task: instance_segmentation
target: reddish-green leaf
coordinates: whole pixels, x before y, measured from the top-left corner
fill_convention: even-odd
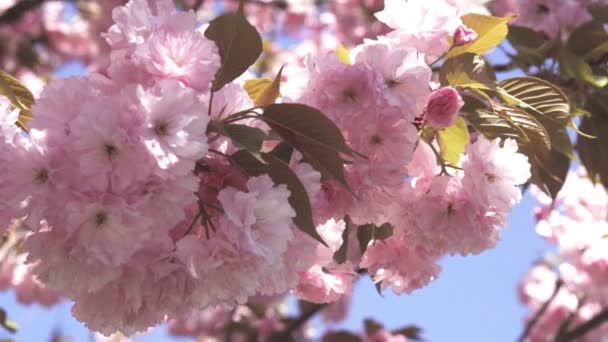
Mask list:
[[[443,64],[440,70],[440,81],[442,85],[447,85],[481,89],[495,89],[495,76],[492,70],[481,56],[471,53],[465,53],[455,57],[447,59]]]
[[[392,236],[393,232],[393,228],[390,223],[386,223],[378,227],[372,224],[362,225],[357,228],[357,236],[361,253],[364,254],[370,242],[370,241],[381,240],[387,239]]]
[[[245,72],[250,66],[254,64],[263,51],[262,39],[256,29],[247,20],[244,14],[242,1],[237,12],[222,15],[211,21],[205,33],[205,37],[215,42],[218,47],[221,60],[221,66],[215,76],[212,86],[212,91],[216,91],[222,88],[226,84],[237,78]]]
[[[570,118],[570,105],[567,97],[560,88],[549,82],[535,77],[526,76],[528,77],[518,77],[506,79],[498,84],[500,89],[499,93],[504,98],[506,102],[517,106],[525,110],[534,112],[536,114],[541,115],[564,126],[567,124]]]
[[[595,182],[601,182],[607,190],[608,188],[608,104],[603,95],[596,93],[589,97],[586,107],[591,112],[591,116],[584,117],[579,128],[581,131],[596,137],[590,138],[579,135],[576,147],[581,161],[586,168],[588,176]]]
[[[312,210],[309,197],[304,186],[298,177],[289,166],[273,154],[262,153],[261,157],[267,164],[262,163],[246,151],[242,150],[231,155],[231,160],[248,174],[252,176],[258,176],[265,173],[269,175],[276,184],[285,184],[290,191],[289,202],[296,212],[296,216],[293,220],[295,225],[302,231],[326,246],[326,244],[316,230],[312,216]]]
[[[24,86],[21,82],[4,71],[0,70],[0,95],[6,96],[11,101],[12,105],[20,111],[18,123],[22,128],[26,128],[26,123],[32,119],[31,109],[35,101],[35,99],[33,95],[26,86]]]
[[[335,179],[348,188],[344,173],[344,166],[345,160],[341,157],[340,153],[352,156],[356,154],[347,144],[339,128],[319,110],[305,105],[288,103],[290,104],[273,104],[267,107],[261,117],[271,128],[281,136],[283,140],[302,153],[306,160],[325,177]]]

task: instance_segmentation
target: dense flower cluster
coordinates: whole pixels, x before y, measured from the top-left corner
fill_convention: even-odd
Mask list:
[[[472,137],[457,165],[438,165],[437,142],[421,138],[421,125],[438,130],[452,125],[464,103],[453,87],[436,88],[429,63],[450,49],[449,36],[459,34],[459,45],[477,38],[458,19],[469,7],[465,1],[386,1],[384,10],[375,15],[393,30],[353,48],[346,61],[332,52],[309,56],[301,67],[292,66],[282,90],[282,102],[304,104],[322,111],[340,130],[348,146],[362,156],[343,163],[346,185],[322,175],[323,169],[297,150],[286,163],[306,189],[320,243],[298,228],[294,221],[298,213],[288,184],[275,183],[271,174],[246,175],[230,157],[242,147],[217,132],[216,127],[236,113],[257,113],[239,78],[215,92],[209,91],[224,57],[214,42],[205,37],[193,11],[178,10],[170,0],[132,0],[113,11],[114,25],[103,35],[111,50],[109,64],[103,72],[49,83],[35,103],[27,135],[14,124],[19,113],[2,97],[0,120],[0,227],[19,219],[31,230],[23,247],[31,271],[42,283],[74,300],[73,314],[93,330],[109,335],[117,330],[130,336],[170,317],[175,332],[189,333],[213,329],[215,319],[258,296],[276,296],[291,292],[298,298],[317,303],[333,303],[350,294],[353,282],[365,268],[375,281],[399,294],[425,286],[441,272],[437,262],[442,255],[474,255],[496,245],[507,215],[521,198],[519,187],[530,178],[530,165],[513,140],[489,140],[481,135]],[[271,127],[245,114],[237,123],[269,133]],[[359,232],[372,229],[369,239],[356,248]],[[260,323],[269,331],[278,330],[272,317]],[[403,340],[386,332],[369,340]],[[376,230],[389,226],[391,234],[377,238]],[[263,153],[275,147],[273,140],[264,142]]]
[[[591,182],[582,170],[570,173],[562,190],[554,202],[538,192],[539,206],[536,210],[537,225],[536,230],[538,234],[557,246],[557,254],[554,261],[534,266],[523,281],[520,290],[520,298],[532,309],[531,318],[545,302],[550,302],[547,311],[541,316],[529,335],[529,341],[545,341],[555,338],[561,326],[572,315],[571,326],[576,326],[587,321],[599,313],[608,308],[608,224],[606,220],[608,213],[608,195],[604,188]],[[584,337],[583,341],[597,341],[608,334],[608,328],[604,325]]]
[[[605,0],[493,0],[491,5],[492,11],[498,15],[503,15],[516,14],[517,16],[513,24],[530,28],[535,31],[543,33],[552,38],[561,36],[565,38],[572,30],[591,20],[592,16],[589,9],[589,5],[604,5],[608,4]]]

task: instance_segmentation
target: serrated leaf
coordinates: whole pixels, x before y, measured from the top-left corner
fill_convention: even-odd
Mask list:
[[[258,78],[256,79],[252,79],[245,81],[243,88],[245,89],[249,96],[251,100],[255,102],[255,100],[263,90],[269,86],[273,81],[269,78]]]
[[[302,104],[284,103],[286,104],[273,104],[267,107],[261,117],[271,128],[281,136],[283,140],[302,153],[305,159],[326,178],[333,178],[340,182],[343,186],[348,187],[344,174],[344,160],[339,153],[353,156],[357,154],[346,143],[339,128],[319,110]]]
[[[272,154],[284,162],[284,163],[289,164],[294,150],[292,146],[285,142],[281,142],[276,146],[273,149],[270,153]]]
[[[528,76],[526,77],[517,77],[506,79],[498,84],[499,90],[499,94],[508,102],[516,105],[526,110],[531,111],[555,122],[565,126],[568,122],[570,118],[570,105],[567,97],[560,88],[549,82],[535,77]]]
[[[604,23],[608,23],[608,5],[602,4],[593,4],[589,6],[588,6],[587,10],[588,12],[593,18],[596,21]]]
[[[551,49],[556,45],[555,41],[549,39],[545,36],[526,27],[517,26],[513,25],[509,25],[509,32],[507,38],[509,42],[518,53],[514,58],[518,59],[526,64],[541,65],[546,59],[546,57]]]
[[[490,50],[501,43],[507,36],[508,32],[507,23],[514,17],[510,16],[502,18],[479,14],[473,13],[463,15],[462,18],[463,24],[477,33],[477,39],[471,43],[465,45],[452,47],[445,57],[450,58],[468,52],[478,54],[482,54]]]
[[[607,190],[608,188],[608,104],[602,94],[596,93],[589,97],[586,107],[591,113],[591,116],[584,117],[579,127],[580,130],[597,138],[592,139],[579,135],[576,146],[581,161],[584,166],[591,180],[595,182],[601,182]]]
[[[247,20],[244,14],[242,1],[237,12],[222,15],[211,21],[208,27],[204,33],[205,37],[215,42],[218,48],[221,60],[221,65],[215,76],[211,90],[216,92],[229,82],[234,80],[244,73],[248,68],[254,64],[263,51],[262,39],[256,29]]]
[[[336,54],[341,62],[348,65],[351,65],[352,63],[349,56],[350,53],[349,52],[345,47],[343,44],[340,44],[336,50]]]
[[[490,140],[495,139],[499,137],[504,138],[509,138],[518,139],[521,137],[522,133],[521,129],[517,128],[513,123],[490,110],[486,109],[477,109],[476,111],[470,112],[466,112],[465,118],[474,128],[477,131]]]
[[[464,53],[453,58],[447,59],[443,64],[440,70],[440,83],[445,86],[450,85],[478,89],[495,89],[495,76],[493,72],[487,65],[485,60],[481,56],[471,53]]]
[[[335,332],[330,332],[324,335],[322,339],[322,342],[363,342],[363,341],[358,335],[351,333],[347,331],[339,331]]]
[[[608,84],[608,77],[594,75],[592,68],[584,59],[565,49],[559,51],[558,58],[560,67],[564,74],[570,77],[583,81],[600,88]]]
[[[591,21],[576,28],[569,36],[566,46],[570,51],[586,60],[586,59],[598,56],[601,54],[608,52],[608,33],[605,31],[602,23]]]
[[[500,104],[494,104],[493,107],[498,114],[508,119],[524,133],[524,136],[519,135],[516,139],[518,142],[520,147],[533,154],[541,161],[547,160],[552,146],[549,134],[541,123],[531,114],[519,108],[509,106]]]
[[[35,98],[28,88],[15,78],[2,70],[0,70],[0,95],[3,95],[9,99],[14,107],[20,110],[18,124],[23,128],[25,128],[28,121],[32,119],[31,109],[35,101]]]
[[[244,87],[247,92],[249,96],[254,102],[255,105],[262,107],[275,103],[276,99],[280,96],[280,85],[283,68],[282,66],[274,80],[271,80],[267,78],[257,79],[250,80],[246,81]]]
[[[285,184],[290,191],[289,202],[296,214],[293,220],[294,224],[302,231],[324,245],[327,246],[323,239],[318,233],[314,224],[312,216],[312,209],[308,195],[304,186],[298,177],[289,166],[273,154],[263,153],[261,155],[266,164],[264,164],[247,152],[242,150],[237,152],[231,156],[231,160],[248,174],[252,176],[258,176],[265,173],[277,184]]]
[[[465,148],[469,141],[470,137],[467,125],[465,121],[462,117],[457,117],[455,123],[451,126],[438,132],[438,140],[440,147],[441,157],[450,164],[456,166],[460,160],[460,156],[464,154]]]
[[[555,199],[563,186],[568,173],[571,160],[563,154],[553,149],[546,161],[530,160],[532,175],[530,182],[538,186],[543,191],[553,199]]]
[[[229,124],[224,126],[224,130],[235,146],[240,149],[244,149],[259,159],[262,146],[263,143],[267,137],[267,134],[259,128],[238,124]]]
[[[372,224],[368,224],[357,227],[357,237],[361,254],[364,254],[368,246],[371,241],[380,240],[385,240],[393,235],[393,226],[389,223],[385,223],[379,227]]]
[[[558,124],[550,120],[546,119],[542,116],[535,115],[535,117],[543,126],[548,133],[551,144],[552,149],[562,154],[572,160],[578,160],[574,152],[574,148],[566,127]]]

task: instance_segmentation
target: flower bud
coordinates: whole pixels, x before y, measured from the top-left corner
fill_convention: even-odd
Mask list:
[[[460,110],[464,104],[464,102],[454,87],[443,87],[434,91],[428,100],[425,112],[425,121],[435,129],[441,129],[446,128],[453,124]]]
[[[459,46],[471,43],[477,38],[477,34],[474,30],[469,28],[464,25],[459,25],[461,26],[458,26],[454,33],[454,46]]]

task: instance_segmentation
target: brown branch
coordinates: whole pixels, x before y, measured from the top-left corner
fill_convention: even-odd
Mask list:
[[[5,11],[0,15],[0,24],[10,24],[22,18],[27,12],[35,9],[41,5],[46,0],[21,0],[13,6]]]
[[[603,324],[608,322],[608,309],[605,309],[589,320],[570,331],[565,333],[561,336],[556,337],[555,342],[564,342],[577,340],[593,330],[599,327]]]
[[[563,284],[560,278],[556,282],[555,288],[551,296],[542,306],[530,321],[526,325],[525,329],[521,335],[518,340],[519,342],[523,342],[528,336],[532,330],[532,329],[544,314],[553,300],[554,300],[557,295]]]
[[[286,328],[282,331],[274,334],[270,337],[269,342],[273,342],[286,341],[292,340],[293,336],[292,335],[297,331],[312,318],[321,311],[326,308],[328,304],[317,304],[309,310],[302,312],[300,316],[293,320],[288,323]]]

